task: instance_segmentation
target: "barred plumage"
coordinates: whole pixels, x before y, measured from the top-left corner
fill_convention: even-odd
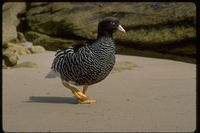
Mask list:
[[[52,64],[51,70],[46,76],[46,78],[51,78],[60,77],[64,86],[71,90],[78,99],[80,104],[81,103],[93,103],[97,101],[95,100],[87,100],[87,95],[86,97],[85,93],[88,88],[88,86],[97,83],[101,81],[107,77],[111,71],[115,63],[115,45],[114,41],[112,38],[113,31],[117,29],[123,32],[125,32],[125,31],[119,23],[119,19],[112,17],[108,17],[103,20],[104,21],[99,22],[98,27],[98,33],[97,38],[94,43],[90,44],[86,43],[88,42],[83,42],[69,47],[64,51],[58,50],[55,55],[55,58]],[[70,86],[69,83],[71,84],[84,86],[83,88],[83,92],[81,92],[74,87]]]
[[[112,38],[106,37],[105,37],[97,39],[92,45],[85,44],[77,50],[79,51],[74,52],[74,47],[70,46],[67,50],[63,51],[58,50],[55,56],[56,56],[54,60],[51,68],[60,73],[61,79],[66,81],[67,82],[73,83],[77,85],[91,85],[101,81],[106,78],[108,74],[109,74],[113,67],[115,62],[115,57],[114,55],[115,51],[115,47],[114,42]]]

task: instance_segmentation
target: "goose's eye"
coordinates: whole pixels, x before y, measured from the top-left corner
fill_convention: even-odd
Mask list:
[[[115,22],[111,21],[110,24],[115,25]]]

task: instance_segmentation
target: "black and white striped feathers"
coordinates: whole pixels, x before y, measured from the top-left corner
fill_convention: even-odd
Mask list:
[[[92,45],[87,45],[84,41],[84,46],[80,47],[76,52],[75,50],[76,44],[74,47],[70,46],[67,50],[63,51],[58,50],[55,56],[56,56],[53,62],[52,67],[52,71],[45,77],[49,78],[58,76],[62,78],[61,79],[74,84],[79,85],[91,85],[101,81],[106,78],[111,71],[115,63],[115,55],[114,57],[115,50],[115,46],[114,42],[111,38],[107,37],[103,37],[96,40]]]
[[[92,44],[87,44],[87,42],[83,42],[69,47],[64,51],[60,51],[60,50],[55,54],[55,58],[52,65],[51,71],[47,74],[46,78],[50,78],[59,77],[63,80],[70,83],[77,85],[91,85],[97,83],[101,81],[107,77],[111,71],[115,63],[115,44],[113,39],[112,38],[112,34],[115,29],[125,32],[125,30],[119,24],[118,19],[111,17],[109,17],[100,22],[98,28],[98,36],[94,43]],[[107,27],[105,30],[105,26]]]

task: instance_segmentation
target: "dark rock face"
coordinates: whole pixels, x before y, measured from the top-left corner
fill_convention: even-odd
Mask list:
[[[122,36],[121,34],[116,36],[116,38],[125,43],[133,43],[152,44],[169,43],[177,41],[181,41],[185,39],[195,38],[196,18],[196,9],[194,3],[103,3],[101,8],[98,3],[51,3],[44,6],[33,7],[27,12],[26,17],[27,22],[31,29],[31,30],[39,32],[44,34],[62,37],[77,37],[90,39],[94,39],[96,36],[97,24],[99,20],[106,16],[115,16],[121,19],[121,24],[126,28],[127,34]]]
[[[30,8],[26,15],[26,19],[28,24],[33,31],[39,32],[50,36],[54,36],[66,38],[89,39],[96,39],[96,30],[97,24],[99,20],[106,16],[113,16],[117,17],[121,19],[121,23],[128,33],[125,34],[116,34],[115,38],[118,44],[125,45],[131,47],[141,48],[152,49],[163,52],[163,47],[167,47],[165,52],[176,52],[180,53],[183,49],[182,47],[179,51],[179,48],[182,44],[178,46],[168,46],[176,42],[182,42],[190,40],[195,39],[196,35],[196,6],[192,3],[138,3],[134,2],[132,3],[50,3],[45,5],[39,6],[34,6]],[[194,55],[196,51],[187,49],[194,49],[194,43],[192,46],[191,44],[187,46],[183,46],[189,52],[185,52],[182,54]]]
[[[64,49],[68,46],[81,40],[94,40],[97,35],[97,27],[99,20],[107,16],[114,16],[119,18],[121,24],[126,31],[126,34],[121,34],[117,31],[114,37],[118,46],[122,46],[144,50],[151,50],[163,53],[167,53],[195,57],[196,53],[195,43],[196,33],[196,7],[194,3],[184,2],[129,2],[87,2],[89,3],[83,2],[62,2],[55,3],[39,2],[27,4],[27,11],[25,15],[25,22],[28,27],[24,34],[27,40],[33,42],[34,45],[41,45],[50,50]],[[121,51],[121,53],[125,53],[127,51]],[[129,52],[131,54],[135,54],[130,52]]]

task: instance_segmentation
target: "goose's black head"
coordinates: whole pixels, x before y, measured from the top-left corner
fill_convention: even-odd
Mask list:
[[[108,37],[112,37],[112,35],[115,30],[119,30],[120,31],[125,32],[125,31],[121,25],[120,26],[119,19],[115,17],[107,17],[105,18],[101,21],[99,22],[98,27],[98,34],[97,38],[104,37],[104,36]]]

